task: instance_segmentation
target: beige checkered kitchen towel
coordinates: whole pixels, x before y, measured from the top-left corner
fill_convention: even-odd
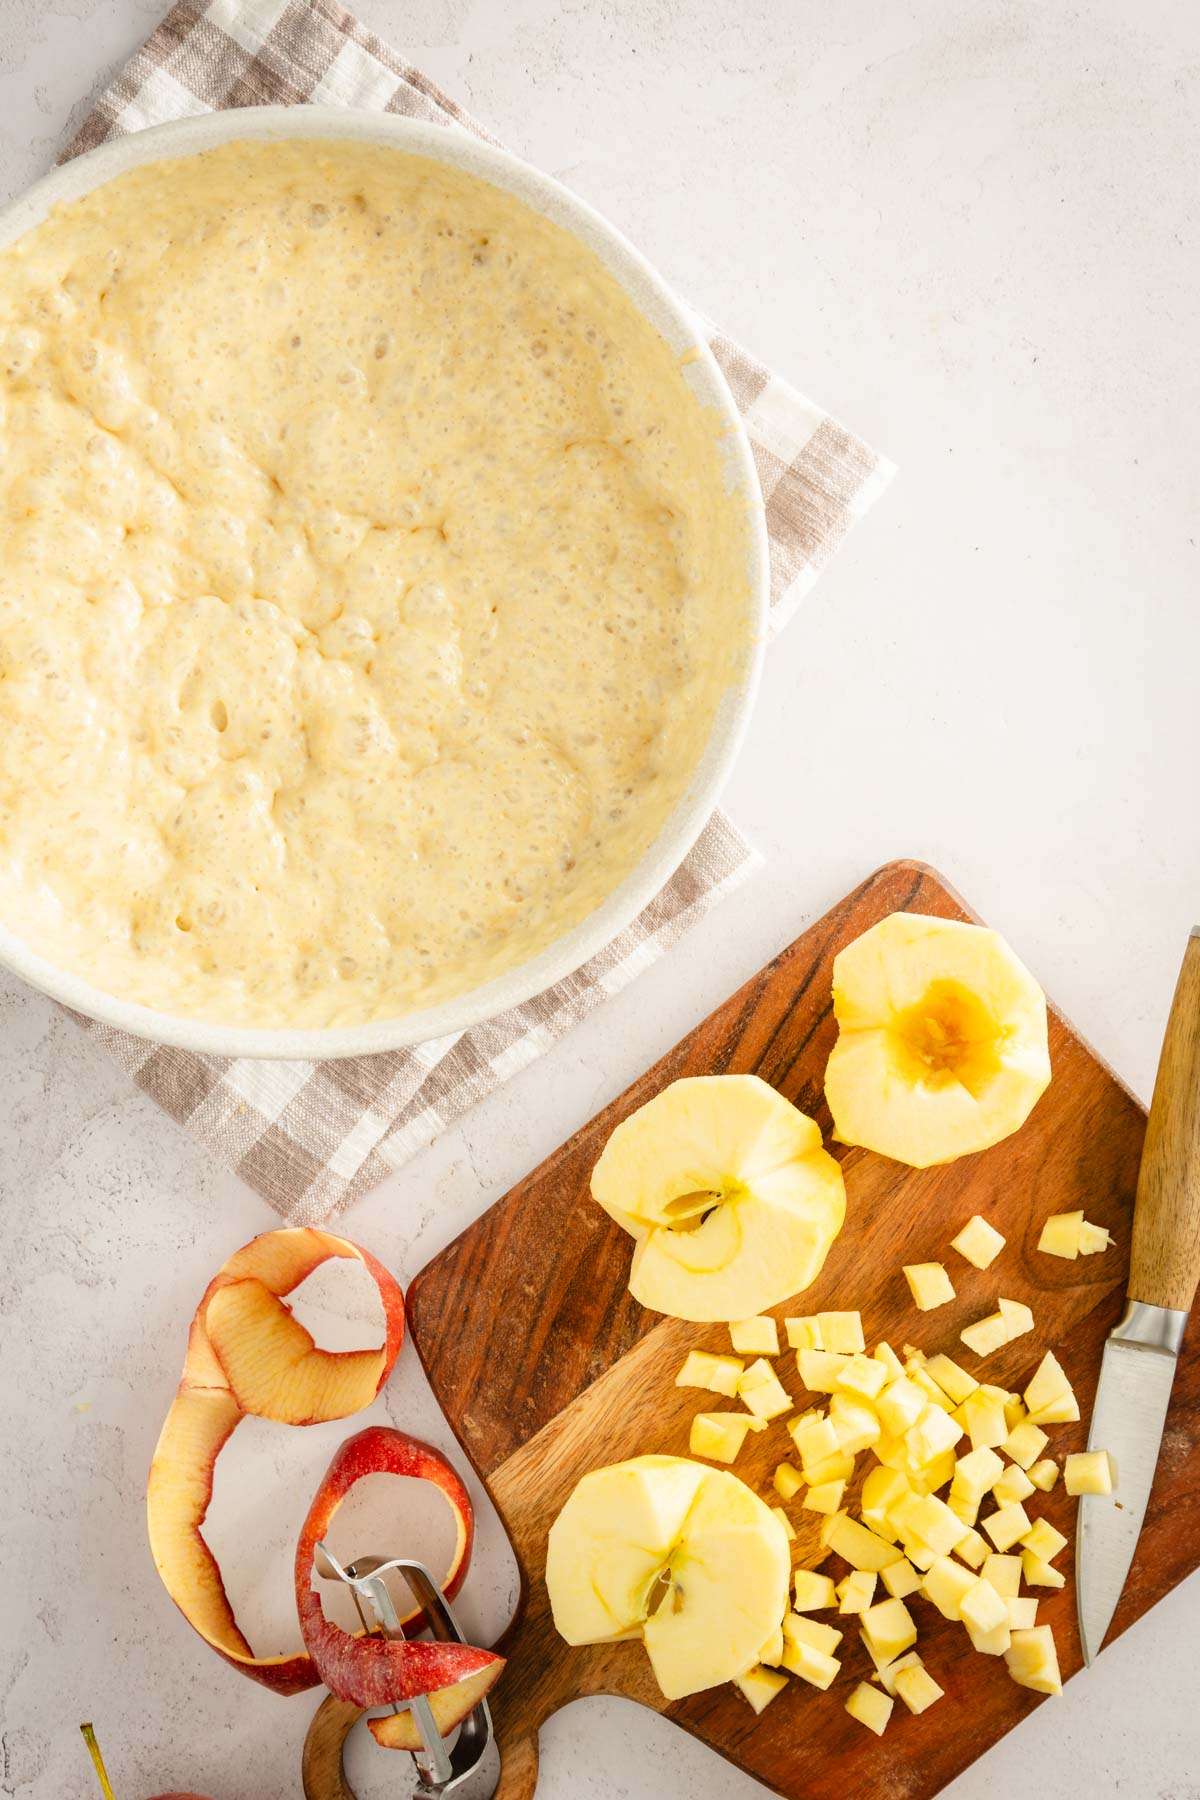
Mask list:
[[[382,1180],[491,1089],[537,1057],[607,996],[617,993],[752,871],[758,859],[727,819],[717,814],[673,879],[627,930],[572,976],[519,1008],[463,1034],[400,1052],[325,1064],[226,1061],[153,1045],[104,1027],[91,1026],[141,1087],[227,1162],[286,1219],[297,1224],[325,1221]],[[330,0],[181,0],[98,101],[65,156],[168,119],[229,107],[312,102],[379,109],[490,135],[430,81]],[[775,630],[788,618],[848,529],[878,496],[894,471],[888,464],[728,339],[704,327],[746,422],[765,496],[771,551],[771,623]]]

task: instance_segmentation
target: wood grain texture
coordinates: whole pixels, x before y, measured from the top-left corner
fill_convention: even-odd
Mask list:
[[[1003,1662],[968,1651],[961,1629],[917,1601],[922,1651],[948,1699],[917,1719],[898,1710],[883,1740],[873,1737],[844,1713],[844,1699],[870,1666],[854,1632],[847,1634],[842,1674],[827,1694],[793,1681],[759,1719],[730,1686],[668,1705],[658,1691],[639,1643],[570,1649],[553,1632],[543,1578],[546,1530],[585,1470],[646,1450],[686,1454],[691,1415],[720,1400],[672,1384],[687,1348],[728,1349],[723,1327],[680,1323],[645,1311],[627,1295],[630,1240],[589,1198],[590,1171],[613,1126],[670,1081],[682,1075],[746,1070],[763,1076],[829,1130],[821,1082],[836,1030],[831,1014],[831,963],[838,949],[895,909],[971,917],[935,873],[912,862],[888,865],[812,927],[437,1257],[409,1288],[411,1332],[438,1399],[495,1502],[513,1543],[523,1579],[520,1610],[500,1646],[511,1662],[491,1698],[504,1760],[504,1800],[527,1800],[536,1779],[537,1729],[552,1712],[581,1694],[620,1693],[664,1713],[782,1795],[813,1800],[920,1800],[935,1793],[1040,1702],[1009,1680]],[[847,1177],[848,1219],[819,1279],[790,1311],[861,1307],[868,1338],[955,1352],[963,1325],[993,1309],[999,1293],[1033,1306],[1037,1330],[986,1360],[986,1379],[1023,1386],[1046,1347],[1054,1347],[1078,1390],[1082,1423],[1053,1429],[1053,1454],[1084,1448],[1104,1337],[1122,1310],[1144,1112],[1053,1011],[1051,1015],[1052,1084],[1023,1129],[1006,1143],[941,1168],[918,1172],[857,1149],[833,1146]],[[1184,1352],[1141,1546],[1113,1628],[1124,1629],[1200,1561],[1196,1442],[1200,1434],[1200,1361]],[[1103,1255],[1067,1262],[1035,1250],[1046,1216],[1079,1207],[1114,1234],[1115,1245]],[[925,1317],[913,1310],[901,1264],[944,1259],[957,1286],[957,1301]],[[949,1250],[950,1239],[975,1211],[992,1220],[1009,1241],[991,1271],[977,1272]],[[780,1427],[748,1440],[735,1470],[771,1500],[770,1472],[791,1446]],[[1043,1601],[1041,1616],[1054,1626],[1065,1675],[1081,1667],[1072,1587]],[[798,1562],[817,1564],[816,1520],[792,1504]],[[1073,1534],[1075,1509],[1061,1485],[1033,1508]],[[786,1351],[775,1366],[791,1393],[804,1394]]]
[[[1170,1013],[1151,1106],[1139,1179],[1131,1248],[1130,1297],[1150,1304],[1185,1311],[1191,1309],[1200,1276],[1200,931],[1193,931],[1188,941]]]

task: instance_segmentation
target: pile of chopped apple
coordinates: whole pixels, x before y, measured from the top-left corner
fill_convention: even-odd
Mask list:
[[[829,1397],[824,1405],[785,1418],[793,1454],[774,1469],[775,1510],[792,1536],[788,1502],[822,1515],[821,1544],[850,1567],[842,1581],[808,1567],[795,1570],[792,1605],[779,1632],[735,1683],[758,1712],[787,1684],[781,1669],[825,1690],[838,1674],[844,1631],[808,1616],[836,1608],[841,1622],[853,1616],[880,1685],[859,1684],[846,1709],[870,1730],[883,1732],[897,1696],[911,1712],[922,1712],[944,1693],[915,1650],[919,1630],[907,1602],[922,1599],[962,1626],[976,1652],[1004,1657],[1015,1682],[1045,1693],[1062,1692],[1052,1630],[1037,1623],[1038,1597],[1020,1589],[1061,1589],[1066,1578],[1053,1566],[1068,1540],[1046,1520],[1030,1517],[1025,1502],[1054,1486],[1059,1474],[1044,1427],[1077,1420],[1080,1412],[1067,1377],[1053,1353],[1045,1353],[1021,1395],[978,1380],[946,1354],[930,1356],[907,1344],[902,1357],[883,1341],[868,1355],[859,1312],[838,1311],[783,1319],[803,1387]],[[777,1321],[762,1316],[730,1325],[733,1354],[692,1351],[676,1381],[741,1400],[745,1411],[700,1412],[692,1422],[691,1452],[727,1463],[734,1461],[746,1436],[791,1413],[791,1401],[769,1359],[780,1354]],[[1033,1328],[1028,1307],[1001,1299],[995,1315],[961,1334],[980,1356]],[[1067,1492],[1111,1493],[1115,1477],[1111,1457],[1097,1452],[1066,1458]],[[1005,1240],[982,1220],[973,1220],[954,1243],[978,1267],[992,1262]],[[862,1484],[855,1518],[843,1502],[862,1453],[875,1459]]]
[[[1060,1472],[1046,1428],[1080,1418],[1071,1384],[1052,1353],[1044,1356],[1021,1395],[979,1379],[948,1356],[880,1343],[868,1354],[858,1311],[831,1311],[782,1319],[803,1387],[826,1401],[799,1413],[773,1362],[780,1356],[779,1322],[768,1313],[815,1281],[846,1212],[841,1170],[824,1149],[818,1125],[753,1075],[679,1079],[618,1125],[592,1173],[592,1196],[635,1240],[629,1291],[645,1305],[682,1320],[729,1323],[730,1348],[692,1350],[675,1380],[737,1404],[697,1412],[689,1430],[691,1456],[732,1465],[749,1435],[786,1429],[792,1449],[774,1468],[774,1502],[752,1528],[774,1551],[796,1539],[789,1503],[821,1517],[821,1545],[849,1566],[841,1581],[807,1567],[794,1572],[794,1602],[735,1683],[757,1712],[777,1696],[790,1673],[824,1690],[837,1676],[846,1620],[854,1618],[876,1673],[851,1694],[846,1711],[874,1732],[884,1731],[896,1697],[917,1714],[943,1695],[915,1648],[918,1630],[908,1602],[928,1603],[959,1624],[977,1652],[1004,1657],[1014,1682],[1048,1694],[1062,1691],[1052,1632],[1037,1622],[1038,1590],[1062,1588],[1066,1578],[1053,1566],[1067,1539],[1025,1504],[1054,1487]],[[832,987],[838,1037],[826,1067],[825,1092],[837,1139],[922,1169],[982,1150],[1020,1129],[1051,1079],[1045,995],[1002,938],[972,923],[898,912],[882,920],[835,956]],[[653,1525],[626,1555],[617,1511],[584,1529],[586,1476],[552,1531],[554,1618],[569,1642],[640,1634],[651,1650],[665,1582],[676,1622],[689,1607],[679,1565],[691,1515],[671,1486],[699,1479],[638,1458],[636,1483],[654,1494]],[[994,1311],[964,1326],[959,1341],[982,1359],[1035,1329],[1026,1303],[998,1295]],[[1110,1236],[1078,1212],[1047,1219],[1039,1248],[1067,1259],[1106,1250]],[[978,1271],[989,1269],[1005,1245],[1004,1236],[978,1214],[952,1238],[951,1249]],[[957,1297],[944,1262],[904,1266],[915,1307],[928,1314]],[[1116,1474],[1105,1452],[1066,1458],[1067,1493],[1111,1493]],[[566,1560],[595,1534],[601,1547],[578,1558],[588,1570],[585,1595],[574,1594]],[[737,1612],[738,1570],[730,1569],[708,1623]],[[853,1516],[848,1499],[860,1455],[872,1456]],[[713,1660],[696,1652],[684,1658],[691,1680]],[[836,1607],[841,1630],[809,1616]],[[609,1470],[613,1494],[631,1477]]]

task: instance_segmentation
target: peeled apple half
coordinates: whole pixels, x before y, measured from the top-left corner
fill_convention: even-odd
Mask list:
[[[1042,988],[996,932],[961,921],[897,912],[882,920],[839,953],[833,968],[833,1000],[840,1033],[827,1065],[825,1091],[839,1142],[862,1146],[917,1168],[940,1164],[993,1145],[1020,1128],[1050,1080],[1046,1003]]]
[[[556,1628],[568,1644],[577,1645],[641,1636],[665,1698],[676,1699],[735,1678],[758,1661],[759,1652],[778,1628],[787,1608],[791,1558],[785,1528],[769,1507],[735,1475],[677,1457],[647,1455],[590,1472],[580,1480],[550,1529],[545,1576]]]
[[[681,1078],[645,1104],[615,1129],[592,1173],[592,1196],[636,1241],[629,1282],[630,1291],[644,1306],[674,1317],[697,1322],[743,1320],[759,1314],[801,1291],[815,1279],[845,1218],[845,1191],[838,1163],[823,1149],[819,1127],[765,1082],[752,1074]]]

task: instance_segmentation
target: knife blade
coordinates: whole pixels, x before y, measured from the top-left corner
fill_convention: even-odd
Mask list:
[[[1124,1329],[1137,1330],[1136,1313],[1161,1312],[1166,1309],[1133,1307],[1106,1344],[1088,1441],[1089,1450],[1106,1449],[1116,1465],[1116,1488],[1111,1496],[1081,1496],[1076,1542],[1076,1576],[1080,1635],[1085,1664],[1093,1662],[1123,1590],[1139,1538],[1155,1472],[1177,1361],[1175,1350],[1116,1335]],[[1169,1316],[1180,1321],[1179,1337],[1186,1314],[1173,1313]]]
[[[1076,1585],[1080,1635],[1085,1664],[1094,1661],[1120,1599],[1135,1553],[1153,1484],[1184,1329],[1200,1275],[1200,928],[1195,928],[1188,941],[1166,1029],[1139,1172],[1133,1222],[1127,1310],[1106,1341],[1088,1440],[1089,1450],[1107,1450],[1116,1464],[1116,1482],[1111,1496],[1085,1495],[1080,1500],[1076,1539]]]

